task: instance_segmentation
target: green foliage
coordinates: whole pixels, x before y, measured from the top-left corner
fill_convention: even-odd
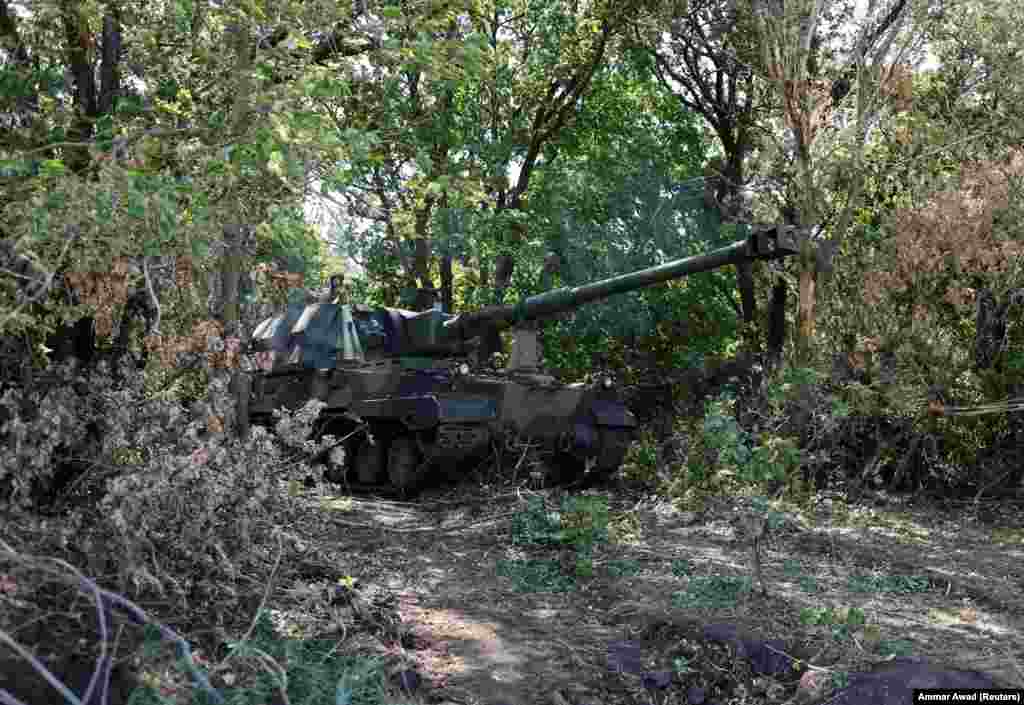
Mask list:
[[[798,577],[802,571],[802,567],[799,562],[792,559],[785,559],[783,566],[783,571],[786,576],[791,577]]]
[[[681,677],[691,673],[694,671],[688,659],[684,656],[673,658],[673,669],[675,673]]]
[[[921,592],[926,592],[932,587],[928,578],[924,576],[878,575],[851,575],[849,579],[849,589],[854,592],[871,592],[905,594]]]
[[[346,175],[333,189],[354,205],[363,222],[340,222],[332,239],[366,264],[375,297],[394,303],[402,298],[402,289],[410,286],[416,243],[428,238],[433,249],[427,265],[436,282],[438,256],[473,257],[476,275],[481,261],[492,262],[497,252],[510,251],[517,260],[510,296],[521,296],[535,286],[544,255],[556,242],[547,236],[561,209],[548,207],[549,198],[562,184],[547,179],[547,172],[571,152],[570,144],[589,144],[611,130],[628,135],[628,125],[601,121],[611,115],[610,106],[631,99],[627,90],[605,90],[602,104],[591,108],[591,95],[604,76],[609,44],[595,39],[605,29],[620,26],[617,20],[608,23],[609,6],[595,5],[582,11],[560,0],[545,0],[498,7],[496,17],[507,31],[493,36],[490,15],[471,13],[453,24],[403,8],[401,18],[385,16],[385,26],[404,24],[405,32],[395,29],[389,41],[397,55],[376,63],[373,80],[364,74],[352,96],[339,96],[332,107],[355,114],[372,113],[377,131],[389,136],[344,165]],[[459,294],[462,303],[475,307],[490,302],[490,293],[476,282]],[[519,193],[509,180],[512,166],[522,168],[530,189]],[[574,82],[582,92],[580,99],[566,100],[554,82]],[[603,165],[578,163],[582,170],[598,171]],[[414,21],[418,31],[414,39],[406,28]],[[525,168],[522,161],[529,151],[531,162]],[[386,200],[388,212],[378,212]]]
[[[876,648],[876,652],[883,657],[897,656],[898,657],[910,657],[913,653],[913,645],[911,641],[900,639],[882,639]]]
[[[557,513],[549,511],[545,508],[543,497],[529,497],[526,509],[516,513],[512,520],[511,527],[511,539],[513,545],[555,545],[561,542],[560,520]]]
[[[250,639],[229,644],[231,661],[234,671],[248,670],[252,675],[221,692],[227,705],[255,705],[280,698],[282,693],[287,693],[287,701],[296,705],[320,705],[327,702],[342,705],[380,705],[385,699],[385,670],[382,662],[377,658],[339,654],[334,640],[296,640],[279,637],[266,612],[260,611]],[[133,692],[129,701],[132,705],[162,705],[168,701],[153,686],[142,686]],[[196,689],[188,701],[191,705],[208,705],[213,702],[209,694]],[[154,655],[153,645],[148,645],[145,652],[150,658]],[[186,671],[179,665],[183,677]]]
[[[187,368],[179,370],[164,367],[158,364],[153,364],[144,377],[146,396],[151,399],[167,401],[176,401],[186,405],[196,401],[200,401],[206,397],[209,380],[205,370]]]
[[[619,514],[610,518],[608,522],[608,537],[610,543],[623,544],[637,543],[641,540],[643,532],[642,523],[636,511],[627,511]]]
[[[652,430],[646,429],[641,432],[640,438],[629,447],[623,463],[623,471],[626,477],[630,480],[641,482],[649,486],[657,485],[658,479],[658,466],[659,456],[656,437]]]
[[[561,512],[562,542],[580,547],[590,547],[597,543],[608,543],[608,513],[607,498],[599,495],[568,496],[563,500]]]
[[[526,508],[513,517],[511,528],[511,541],[513,545],[554,547],[562,546],[571,547],[575,555],[573,562],[575,576],[588,577],[593,575],[594,566],[593,561],[594,545],[609,542],[609,518],[606,498],[601,496],[584,495],[563,497],[559,511],[548,511],[541,497],[530,497]],[[499,574],[511,577],[516,581],[517,591],[548,590],[561,591],[571,589],[572,579],[561,574],[560,564],[556,561],[504,561],[499,564]],[[609,567],[610,574],[617,576],[628,574],[635,567],[626,562],[621,564],[613,562]]]
[[[735,606],[739,599],[750,592],[752,583],[748,577],[724,576],[699,576],[690,578],[685,590],[674,593],[672,597],[674,605],[679,608],[722,609]]]
[[[204,276],[223,267],[219,260],[224,224],[243,223],[259,227],[266,240],[261,255],[296,259],[285,267],[308,272],[310,283],[318,283],[317,239],[303,222],[304,182],[312,164],[330,173],[332,162],[373,144],[373,137],[354,123],[337,136],[338,121],[309,100],[324,72],[312,64],[311,31],[351,20],[348,8],[285,3],[275,7],[272,27],[260,8],[215,6],[198,13],[179,7],[169,15],[124,9],[117,13],[94,4],[77,14],[73,2],[66,17],[57,6],[45,5],[5,26],[5,37],[18,47],[19,58],[4,69],[0,85],[0,107],[13,118],[0,151],[0,189],[4,195],[0,219],[3,238],[32,260],[42,274],[62,271],[110,271],[112,257],[129,257],[140,267],[144,257],[192,256],[193,271]],[[126,50],[107,57],[91,56],[88,61],[107,62],[95,76],[117,77],[112,105],[91,106],[86,117],[63,79],[78,47],[68,45],[68,31],[91,41],[106,20],[126,36]],[[37,332],[48,310],[77,317],[58,296],[30,308],[20,308],[13,287],[0,290],[0,327],[4,333]],[[165,260],[150,270],[154,290],[164,306],[162,323],[167,330],[182,324],[167,306],[184,284],[169,278]],[[271,48],[259,38],[287,27],[284,44]],[[344,66],[331,69],[330,82],[345,87]],[[200,277],[184,286],[205,287]],[[75,86],[88,94],[96,87]]]
[[[560,511],[547,511],[543,498],[535,496],[528,499],[527,507],[512,518],[511,537],[513,545],[540,545],[544,546],[565,545],[574,546],[584,551],[596,543],[608,542],[608,517],[607,500],[604,496],[570,496],[563,498]]]
[[[983,416],[929,419],[929,428],[941,441],[939,458],[954,468],[968,468],[972,466],[983,451],[994,446],[1007,430],[1007,419],[1003,416],[987,415]]]
[[[297,206],[274,206],[269,209],[269,217],[257,230],[257,262],[279,262],[283,271],[303,274],[305,287],[315,288],[322,284],[322,263],[323,255],[320,237],[317,231],[306,223],[302,209]]]
[[[790,484],[796,487],[799,479],[798,472],[801,459],[799,448],[793,439],[773,434],[754,435],[739,426],[734,413],[735,399],[727,392],[706,404],[706,414],[701,422],[690,422],[696,427],[690,436],[689,453],[685,473],[674,481],[671,490],[677,496],[686,497],[702,491],[727,492],[744,490],[765,491],[774,486]]]
[[[861,628],[866,624],[866,617],[863,611],[858,608],[852,608],[848,611],[846,623],[849,627],[854,629]]]
[[[615,298],[599,304],[582,308],[574,316],[572,322],[558,321],[547,326],[543,340],[545,363],[564,378],[578,379],[594,368],[609,368],[628,383],[634,381],[638,374],[654,369],[686,369],[698,366],[705,356],[722,355],[736,342],[738,327],[734,311],[724,307],[719,299],[721,287],[728,288],[730,283],[703,284],[710,278],[727,278],[727,273],[698,274],[683,282],[675,282]],[[630,351],[642,351],[645,359],[641,366],[627,363]],[[655,264],[655,261],[601,275],[612,276]]]
[[[674,559],[671,564],[671,570],[673,574],[678,577],[686,577],[692,575],[695,567],[689,559]]]
[[[497,565],[497,575],[512,579],[516,592],[566,592],[572,590],[575,586],[575,582],[572,577],[564,574],[561,565],[557,560],[543,559],[529,559],[513,561],[500,560]]]
[[[805,592],[809,594],[815,594],[820,590],[816,579],[812,576],[802,576],[799,580],[799,587]]]
[[[609,574],[614,577],[623,577],[635,575],[641,570],[639,563],[635,560],[623,559],[617,559],[609,562],[608,567]]]
[[[754,495],[749,498],[748,511],[757,516],[763,517],[767,526],[771,530],[776,530],[784,524],[785,515],[771,507],[768,499],[762,496]]]

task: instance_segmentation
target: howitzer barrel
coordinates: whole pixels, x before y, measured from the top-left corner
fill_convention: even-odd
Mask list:
[[[508,327],[518,321],[534,320],[575,308],[586,303],[693,274],[747,261],[775,259],[796,254],[798,250],[793,226],[780,226],[756,231],[745,239],[711,252],[682,259],[622,275],[574,287],[565,287],[529,297],[516,304],[490,306],[474,312],[460,315],[445,323],[445,328],[453,333],[458,332],[462,338],[474,337],[482,326]]]

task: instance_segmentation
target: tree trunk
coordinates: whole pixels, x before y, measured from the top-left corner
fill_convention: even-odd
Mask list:
[[[1012,289],[1000,305],[991,289],[982,288],[977,293],[975,353],[975,366],[977,371],[991,369],[1001,373],[1005,366],[1003,354],[1008,344],[1008,320],[1011,307],[1024,305],[1024,288]],[[1011,413],[1007,415],[1008,427],[1002,445],[1008,451],[1000,458],[1009,467],[1016,468],[1004,478],[1008,488],[1019,485],[1024,477],[1024,414]],[[1007,395],[1012,398],[1024,394],[1024,383],[1009,384],[1006,390]]]
[[[430,273],[431,245],[431,240],[426,235],[426,222],[417,224],[418,231],[421,226],[424,230],[420,233],[415,242],[415,253],[414,257],[415,277],[417,281],[417,288],[430,289],[434,288]]]
[[[244,239],[246,226],[242,225],[225,225],[223,231],[225,242],[225,255],[221,275],[222,317],[225,337],[237,337],[241,335],[240,324],[239,291],[240,272],[242,265],[242,243]]]
[[[785,328],[786,320],[785,316],[788,288],[785,280],[778,278],[775,283],[772,290],[768,316],[767,347],[769,356],[776,365],[781,358],[785,339]]]
[[[509,254],[501,254],[495,259],[495,277],[492,303],[497,304],[504,303],[505,292],[511,282],[514,268],[514,258]],[[503,350],[500,334],[496,327],[488,327],[481,337],[480,360],[484,362],[490,360],[491,356]]]
[[[245,260],[243,256],[247,242],[250,238],[249,226],[240,223],[224,225],[223,230],[225,245],[221,276],[221,282],[223,337],[226,345],[229,339],[236,339],[240,348],[246,342],[247,334],[240,324],[239,287],[240,275]],[[253,56],[248,28],[240,23],[232,27],[237,55],[236,72],[236,88],[232,110],[232,128],[236,135],[244,134],[249,116],[252,94],[254,90],[251,74]],[[240,395],[247,392],[247,380],[242,380],[243,371],[235,364],[228,370],[210,369],[211,383],[216,375],[228,374],[228,387],[233,397],[229,403],[232,408],[223,410],[222,428],[235,433],[244,438],[249,430],[247,407],[245,403],[239,408]],[[245,210],[239,203],[235,209],[242,220]],[[211,402],[216,400],[211,394]]]
[[[453,260],[451,255],[444,255],[441,260],[440,274],[441,276],[441,298],[442,308],[445,312],[450,313],[454,312],[453,270]]]
[[[68,134],[69,141],[85,143],[91,140],[95,120],[98,116],[97,107],[97,100],[92,53],[95,48],[95,38],[81,15],[77,3],[66,3],[63,8],[63,26],[68,55],[68,64],[73,81],[74,115]],[[66,149],[64,161],[68,168],[77,173],[83,171],[90,163],[90,156],[85,146],[73,146]]]
[[[755,320],[756,316],[756,303],[754,291],[753,268],[751,262],[741,262],[736,265],[737,277],[737,284],[740,291],[742,318],[744,323],[748,324]]]
[[[245,225],[224,225],[223,231],[226,248],[221,271],[221,282],[223,339],[238,338],[241,334],[239,322],[239,271],[241,259],[241,245]],[[229,370],[217,369],[210,369],[211,378],[225,374],[229,377],[228,386],[235,400],[234,419],[231,419],[228,410],[223,410],[225,428],[231,427],[234,432],[243,437],[248,434],[248,424],[247,411],[244,419],[239,413],[239,392],[247,386],[242,380],[243,372],[236,367]]]
[[[977,293],[975,355],[975,364],[978,371],[992,368],[1001,369],[1001,354],[1007,343],[1007,321],[1010,306],[1024,296],[1024,288],[1010,292],[1003,304],[998,304],[992,289],[982,288]]]
[[[123,53],[119,7],[114,3],[109,6],[103,20],[101,47],[97,47],[96,38],[80,12],[80,3],[63,3],[62,22],[67,51],[67,62],[72,77],[75,112],[68,134],[69,141],[88,142],[92,139],[97,118],[113,113],[120,90],[120,61]],[[92,160],[88,148],[83,146],[67,146],[64,160],[69,169],[77,173],[86,169]],[[98,75],[96,70],[97,62],[99,67]]]
[[[813,268],[801,268],[799,283],[798,330],[796,350],[798,362],[805,364],[810,362],[813,353],[812,344],[814,332],[814,319],[815,281]]]
[[[710,189],[710,195],[706,192],[705,203],[722,222],[744,222],[749,215],[744,212],[742,190],[744,176],[743,169],[743,155],[748,146],[740,139],[734,139],[728,131],[720,135],[720,139],[726,152],[725,160],[715,159],[709,162],[706,187]],[[748,324],[756,320],[757,312],[752,263],[743,262],[736,265],[737,284],[740,294],[741,314],[743,323]],[[754,340],[750,352],[757,352],[761,342]]]
[[[811,344],[814,332],[814,307],[816,283],[816,258],[812,242],[806,237],[799,243],[800,253],[797,259],[798,265],[798,305],[795,350],[797,364],[808,364],[812,355]],[[783,223],[799,228],[803,220],[798,206],[787,204],[782,208]]]

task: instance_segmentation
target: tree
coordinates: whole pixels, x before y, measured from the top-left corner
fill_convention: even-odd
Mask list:
[[[44,301],[45,293],[61,282],[61,272],[90,272],[89,281],[99,282],[120,258],[129,258],[126,276],[131,286],[108,280],[117,297],[104,299],[95,287],[83,303],[109,317],[132,301],[142,301],[151,327],[178,306],[160,306],[166,288],[180,300],[185,292],[168,287],[175,271],[194,271],[202,304],[220,288],[225,223],[253,227],[266,222],[268,205],[301,204],[307,192],[305,162],[324,148],[326,117],[309,108],[309,94],[323,88],[323,63],[372,47],[372,38],[352,26],[351,11],[342,8],[334,18],[301,4],[275,5],[272,15],[259,6],[105,3],[39,3],[21,17],[6,2],[0,3],[0,31],[7,47],[0,103],[9,118],[2,126],[4,207],[0,223],[10,251],[33,262],[37,281],[51,283],[34,289],[30,299],[52,308],[58,301]],[[6,333],[52,327],[26,308],[25,288],[7,280],[0,328]],[[357,131],[345,142],[332,135],[329,146],[338,155],[359,147],[364,136]],[[78,305],[59,314],[70,321],[87,311]],[[223,306],[214,300],[209,313],[224,315]],[[350,27],[349,44],[340,40],[344,27]],[[276,228],[264,227],[257,232],[274,237]],[[191,261],[174,265],[174,259],[187,256]],[[115,327],[106,321],[104,334]],[[239,271],[237,261],[226,270]]]
[[[792,177],[784,177],[786,196],[783,206],[802,225],[817,228],[819,242],[805,241],[799,263],[798,358],[808,360],[814,329],[816,286],[819,275],[829,275],[838,245],[847,236],[862,195],[864,183],[863,156],[868,137],[881,114],[909,108],[910,68],[921,57],[924,18],[914,16],[915,4],[900,0],[882,7],[871,1],[851,41],[824,52],[838,35],[833,20],[842,14],[826,12],[835,5],[816,0],[782,4],[756,1],[744,7],[754,25],[758,54],[757,71],[773,86],[788,140],[776,145],[776,153],[794,166]],[[847,108],[851,94],[857,105]]]
[[[674,92],[681,104],[704,119],[714,132],[723,154],[709,160],[705,170],[705,204],[710,214],[724,222],[750,219],[751,215],[745,196],[747,185],[745,162],[759,141],[758,113],[766,106],[765,86],[759,84],[750,58],[751,48],[742,27],[735,24],[744,19],[731,0],[702,0],[685,3],[669,2],[663,4],[657,22],[637,22],[632,25],[632,39],[637,50],[646,51],[653,60],[656,74],[664,86]],[[751,265],[740,265],[738,271],[744,322],[752,322],[756,316]],[[667,24],[670,32],[661,31]]]
[[[563,282],[574,285],[647,267],[663,261],[693,255],[724,244],[717,219],[709,218],[704,206],[701,172],[707,141],[700,133],[694,116],[659,81],[641,55],[611,63],[595,76],[592,87],[572,129],[557,140],[558,160],[539,173],[530,199],[538,244],[561,255]],[[735,282],[725,271],[716,271],[664,286],[621,295],[602,305],[585,307],[572,315],[572,323],[559,326],[568,334],[559,340],[565,344],[592,336],[624,338],[643,348],[656,338],[656,332],[672,324],[676,332],[690,325],[688,340],[673,335],[672,354],[705,352],[734,333],[731,321],[742,317],[734,292]],[[539,265],[529,266],[532,277],[521,277],[520,290],[532,291],[539,278]],[[698,310],[717,322],[716,333],[706,337]]]
[[[861,254],[869,270],[863,282],[865,298],[887,314],[902,329],[891,337],[910,336],[923,349],[930,349],[943,336],[954,342],[941,364],[946,384],[969,369],[990,380],[989,394],[1010,393],[1015,383],[1011,349],[1007,348],[1020,295],[1021,240],[1019,234],[1022,165],[1019,128],[1021,83],[1016,68],[1021,41],[1005,25],[1022,19],[1020,9],[1013,3],[968,3],[945,10],[930,26],[931,47],[937,66],[918,80],[912,108],[893,126],[882,163],[886,169],[906,175],[901,196],[892,200],[871,223],[878,233],[874,259],[868,251]],[[884,289],[886,302],[883,308],[878,298]]]
[[[536,173],[558,157],[552,143],[572,125],[595,74],[603,65],[628,13],[643,7],[639,4],[602,3],[584,8],[557,0],[540,3],[483,3],[452,10],[443,23],[425,29],[446,49],[436,54],[418,52],[412,39],[401,34],[401,26],[412,26],[410,17],[396,17],[395,42],[410,42],[410,60],[385,67],[367,90],[388,106],[389,132],[401,137],[383,146],[361,165],[353,165],[357,176],[341,194],[350,213],[375,221],[392,257],[400,263],[408,288],[434,288],[432,257],[477,257],[477,287],[494,287],[487,303],[501,301],[514,273],[517,250],[527,241],[530,186]]]

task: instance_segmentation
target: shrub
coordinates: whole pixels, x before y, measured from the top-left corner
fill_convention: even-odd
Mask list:
[[[85,380],[76,374],[71,365],[56,370],[55,380],[47,380],[33,390],[7,389],[0,398],[0,418],[7,418],[0,427],[0,436],[6,449],[0,458],[0,502],[23,507],[34,504],[38,495],[52,489],[57,470],[71,449],[80,447],[87,437],[87,425],[90,418],[88,403],[76,390],[75,384],[85,384]]]
[[[659,478],[658,466],[659,460],[656,436],[651,430],[644,430],[638,441],[633,443],[628,450],[622,466],[626,479],[648,485],[657,485]]]
[[[283,638],[277,634],[266,612],[262,610],[258,615],[251,633],[246,638],[229,644],[230,654],[218,669],[230,674],[237,683],[223,692],[225,702],[242,704],[271,702],[277,699],[296,704],[337,703],[344,705],[374,704],[384,702],[386,697],[385,670],[383,662],[379,658],[339,654],[337,641],[328,639],[299,640]],[[145,683],[131,695],[132,705],[160,705],[167,702],[160,693],[179,689],[162,681],[154,683]],[[207,692],[194,689],[188,702],[198,705],[213,702]],[[187,672],[179,662],[176,680],[185,681]],[[147,649],[153,656],[162,644],[150,641]]]
[[[671,489],[672,494],[692,501],[710,493],[763,492],[777,486],[789,484],[796,489],[800,488],[798,470],[801,460],[800,451],[794,439],[772,433],[757,435],[741,427],[736,420],[734,412],[734,397],[724,394],[707,404],[705,418],[690,423],[691,441],[685,470],[673,483]]]
[[[81,528],[81,548],[95,560],[113,562],[94,569],[115,568],[122,579],[161,590],[170,585],[184,595],[200,583],[227,600],[237,599],[233,585],[243,571],[242,564],[253,559],[262,564],[278,515],[291,511],[295,500],[282,490],[282,483],[309,475],[308,455],[332,441],[326,437],[321,444],[308,440],[319,408],[316,402],[294,414],[282,413],[278,421],[279,436],[257,426],[245,443],[225,432],[234,409],[224,371],[208,372],[209,385],[205,399],[188,411],[175,400],[152,398],[142,374],[117,382],[102,366],[90,375],[70,365],[51,368],[36,390],[8,390],[1,399],[8,416],[0,430],[12,450],[0,459],[0,485],[8,489],[4,500],[11,506],[28,506],[39,499],[39,489],[53,488],[63,454],[81,445],[91,424],[100,431],[91,470],[81,481],[106,492],[94,505],[74,510],[67,521]]]
[[[739,599],[751,591],[751,580],[745,577],[725,576],[712,575],[714,576],[699,576],[690,578],[686,589],[673,594],[673,604],[680,608],[725,609],[736,605]]]

